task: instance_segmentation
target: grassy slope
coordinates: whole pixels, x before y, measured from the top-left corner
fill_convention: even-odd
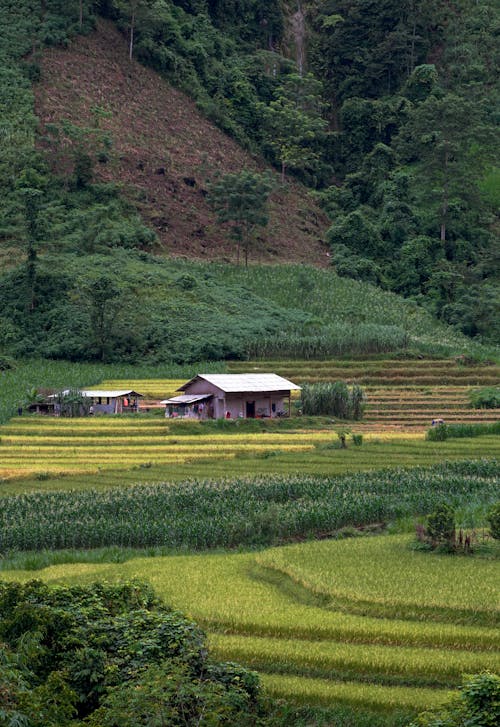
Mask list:
[[[100,124],[111,133],[113,142],[112,158],[108,164],[98,166],[97,175],[102,180],[122,183],[125,194],[139,209],[146,221],[153,226],[160,238],[162,251],[175,255],[207,259],[234,259],[233,243],[228,243],[205,200],[206,180],[220,173],[236,172],[244,168],[264,170],[263,162],[253,158],[203,116],[191,99],[165,82],[153,71],[127,58],[127,41],[112,24],[101,19],[96,32],[87,37],[77,37],[68,49],[50,48],[43,53],[42,80],[35,88],[37,113],[42,123],[59,123],[65,119],[79,125],[93,125],[91,108],[98,106],[112,114]],[[327,265],[328,260],[322,236],[327,224],[326,218],[300,185],[290,183],[273,194],[271,218],[256,255],[261,260],[304,261]]]

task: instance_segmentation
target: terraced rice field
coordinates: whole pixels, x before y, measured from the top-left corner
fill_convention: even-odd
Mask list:
[[[466,366],[452,359],[448,360],[362,360],[234,362],[229,363],[229,370],[234,373],[243,372],[273,371],[297,383],[342,380],[349,384],[356,383],[364,386],[368,400],[362,428],[369,431],[427,429],[434,418],[442,418],[448,422],[492,422],[500,420],[500,410],[479,410],[470,408],[468,395],[472,388],[498,384],[500,380],[500,367],[495,365],[482,365]]]
[[[186,555],[157,558],[139,558],[120,564],[74,564],[53,566],[37,573],[47,580],[83,583],[97,579],[146,578],[165,601],[192,617],[208,630],[210,646],[217,658],[237,661],[260,671],[268,692],[304,703],[329,704],[336,700],[355,707],[387,712],[398,709],[415,712],[441,704],[461,681],[463,673],[500,669],[498,618],[498,606],[490,600],[495,587],[495,564],[482,560],[456,559],[450,569],[449,556],[433,556],[408,550],[409,536],[372,536],[353,541],[324,541],[264,550],[258,553]],[[385,583],[393,584],[382,596],[388,612],[380,619],[380,596],[376,581],[360,578],[352,589],[349,576],[361,564],[364,572],[379,573],[382,558]],[[4,573],[7,578],[29,579],[33,573],[17,571]],[[470,589],[468,571],[474,571],[474,589]],[[336,570],[345,576],[336,581]],[[435,582],[441,583],[441,592],[436,591]]]
[[[391,386],[401,384],[406,386],[417,385],[485,386],[498,383],[500,379],[500,366],[480,364],[468,366],[451,359],[434,360],[430,359],[406,360],[395,359],[371,360],[367,358],[346,360],[277,360],[228,362],[229,373],[258,372],[274,372],[299,383],[306,381],[310,382],[321,381],[343,380],[349,383],[382,386]]]
[[[275,372],[297,383],[341,380],[364,385],[368,398],[362,429],[369,431],[427,429],[434,418],[442,418],[449,422],[492,422],[500,420],[500,410],[476,410],[469,407],[469,392],[473,388],[500,383],[500,367],[495,365],[482,365],[466,366],[451,359],[447,360],[356,360],[235,362],[228,363],[228,371],[232,373],[255,372]],[[158,400],[174,395],[184,380],[157,379],[153,380],[107,380],[101,385],[106,388],[120,388],[126,385],[139,391],[145,395],[144,408],[158,407]]]
[[[344,450],[335,448],[338,438],[333,424],[327,430],[312,430],[212,433],[188,434],[183,432],[183,422],[167,422],[162,418],[110,417],[59,419],[49,417],[22,417],[0,427],[0,478],[4,479],[2,491],[8,491],[4,480],[34,476],[38,484],[49,476],[66,474],[93,475],[91,479],[80,483],[83,487],[119,485],[127,479],[132,481],[176,480],[188,477],[214,477],[275,472],[305,473],[330,475],[354,471],[371,470],[387,466],[403,466],[424,465],[467,457],[498,457],[498,438],[493,435],[476,438],[472,444],[464,444],[464,440],[450,440],[443,442],[425,442],[423,433],[391,432],[368,432],[361,447],[350,446]],[[48,482],[51,487],[72,487],[72,479]],[[354,431],[364,431],[357,424]],[[125,479],[123,472],[132,473]]]

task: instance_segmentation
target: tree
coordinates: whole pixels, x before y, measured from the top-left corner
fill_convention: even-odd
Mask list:
[[[480,206],[479,183],[495,157],[496,136],[486,117],[485,108],[462,97],[450,94],[431,94],[426,100],[415,107],[397,140],[397,147],[404,161],[412,164],[419,195],[424,203],[432,210],[436,221],[440,239],[444,243],[447,239],[447,229],[455,203],[467,207],[472,204]]]
[[[27,295],[27,307],[29,311],[33,311],[36,305],[35,296],[35,291],[38,257],[38,249],[43,237],[43,225],[41,221],[41,211],[46,183],[46,179],[35,168],[28,168],[22,172],[16,184],[17,190],[25,221],[24,234],[26,249],[26,273]]]
[[[312,166],[320,159],[319,141],[328,123],[321,116],[324,106],[321,100],[321,85],[311,74],[301,77],[292,73],[277,90],[277,97],[267,106],[260,104],[264,122],[264,131],[267,143],[273,150],[281,166],[281,176],[284,183],[287,168],[303,169]]]
[[[113,347],[113,343],[117,318],[123,310],[125,300],[123,287],[116,278],[108,274],[99,272],[94,276],[87,275],[84,279],[78,294],[83,303],[87,307],[90,320],[91,332],[91,344],[96,354],[92,357],[103,361],[107,359]]]
[[[243,170],[242,172],[224,175],[221,179],[210,186],[209,195],[209,201],[216,212],[218,221],[231,224],[231,237],[237,242],[237,259],[239,265],[240,253],[240,245],[243,249],[245,257],[245,267],[248,263],[248,254],[255,241],[257,228],[268,226],[268,199],[273,186],[270,176]]]
[[[117,4],[120,11],[124,13],[128,20],[129,26],[129,59],[132,60],[133,56],[136,28],[138,19],[141,13],[151,5],[151,0],[118,0]]]

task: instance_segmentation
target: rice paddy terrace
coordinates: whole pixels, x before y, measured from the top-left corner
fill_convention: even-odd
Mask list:
[[[410,714],[440,705],[467,673],[500,669],[499,653],[498,612],[495,606],[496,562],[431,555],[408,550],[409,535],[367,537],[354,540],[313,542],[252,552],[181,555],[166,557],[137,557],[122,563],[70,563],[50,566],[36,575],[51,582],[88,583],[98,579],[147,578],[161,598],[202,624],[208,633],[211,650],[217,658],[239,662],[259,671],[267,693],[301,703],[325,705],[339,704],[387,715],[396,712]],[[19,570],[6,572],[5,577],[27,581],[33,573]]]
[[[167,422],[161,415],[160,400],[173,394],[186,378],[121,378],[101,380],[100,385],[110,389],[134,388],[145,396],[143,407],[157,412],[157,417],[96,417],[77,420],[27,417],[15,418],[0,428],[0,479],[35,477],[41,480],[54,474],[99,474],[99,485],[117,484],[117,471],[123,481],[151,481],[159,477],[173,479],[194,476],[219,476],[274,472],[341,473],[382,467],[423,465],[466,456],[463,441],[424,442],[424,434],[434,418],[442,418],[448,423],[494,422],[500,420],[500,409],[477,410],[469,406],[469,392],[475,388],[500,382],[500,367],[494,364],[468,365],[456,360],[395,360],[268,361],[232,362],[227,365],[229,372],[275,372],[297,383],[342,380],[363,385],[369,397],[364,420],[349,425],[353,431],[365,434],[363,447],[351,447],[344,452],[335,451],[336,428],[343,422],[326,421],[323,431],[316,426],[308,429],[305,421],[296,429],[269,430],[263,421],[255,430],[209,431],[193,422]],[[489,436],[476,439],[470,450],[471,456],[498,456],[498,437]]]
[[[500,382],[500,366],[492,364],[465,365],[459,360],[452,359],[434,360],[359,360],[293,361],[273,360],[267,361],[229,362],[228,369],[229,373],[258,372],[274,372],[299,384],[342,380],[349,384],[356,383],[364,386],[368,399],[364,421],[356,426],[368,431],[397,430],[422,430],[428,428],[433,418],[441,418],[450,423],[494,422],[500,419],[500,409],[478,410],[469,406],[469,393],[473,388],[496,385]],[[173,395],[184,380],[127,380],[127,384],[147,396],[145,406],[152,407],[158,404],[158,399]],[[110,388],[121,386],[125,382],[108,380],[102,384]]]

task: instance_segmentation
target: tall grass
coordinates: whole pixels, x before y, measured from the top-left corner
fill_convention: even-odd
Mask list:
[[[379,353],[402,350],[406,349],[409,343],[409,337],[403,328],[396,326],[390,326],[370,323],[366,324],[343,323],[339,323],[325,327],[321,333],[310,335],[306,330],[286,333],[271,337],[254,338],[247,347],[247,354],[248,358],[293,357],[308,359],[317,359],[330,356],[359,355]]]
[[[500,434],[500,421],[490,423],[466,423],[448,424],[444,423],[427,430],[426,439],[430,441],[441,441],[452,438],[467,438],[491,435],[496,435]]]
[[[326,383],[303,384],[301,395],[301,405],[303,414],[311,416],[318,415],[327,415],[334,416],[344,419],[358,420],[362,418],[365,405],[366,397],[362,388],[356,385],[349,387],[342,381]]]

